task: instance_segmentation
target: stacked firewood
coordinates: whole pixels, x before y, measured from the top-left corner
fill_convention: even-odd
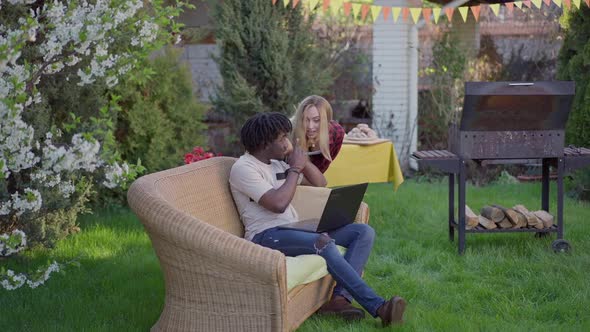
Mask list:
[[[523,205],[516,205],[511,208],[507,208],[497,205],[484,206],[481,210],[480,215],[476,215],[466,204],[465,211],[465,220],[467,229],[472,229],[480,225],[486,229],[493,229],[500,228],[504,229],[509,228],[515,229],[522,228],[530,228],[543,229],[552,227],[554,218],[551,214],[543,210],[534,211],[530,211]]]

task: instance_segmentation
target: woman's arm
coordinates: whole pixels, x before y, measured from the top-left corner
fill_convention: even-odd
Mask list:
[[[318,187],[324,187],[327,185],[327,181],[323,173],[308,159],[302,173],[304,175],[303,179],[302,184],[307,185]]]

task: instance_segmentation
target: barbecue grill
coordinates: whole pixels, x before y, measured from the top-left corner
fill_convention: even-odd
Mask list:
[[[448,173],[449,181],[449,198],[448,223],[450,240],[454,242],[454,231],[458,230],[458,250],[461,255],[466,248],[465,233],[532,232],[548,234],[557,232],[557,239],[553,244],[554,250],[569,251],[569,243],[563,239],[563,176],[567,173],[590,164],[590,149],[571,147],[564,147],[565,139],[565,127],[571,107],[575,89],[574,82],[566,81],[552,81],[550,82],[466,82],[465,87],[465,96],[460,125],[454,133],[450,134],[448,150],[415,151],[412,156],[421,166],[428,165]],[[530,227],[515,229],[486,229],[479,225],[472,229],[466,229],[465,221],[466,175],[466,164],[467,160],[474,160],[484,167],[490,164],[527,164],[533,162],[540,162],[542,166],[542,182],[541,209],[549,212],[549,175],[550,167],[557,168],[557,224],[549,228],[541,229]],[[455,175],[458,183],[458,222],[455,218]]]

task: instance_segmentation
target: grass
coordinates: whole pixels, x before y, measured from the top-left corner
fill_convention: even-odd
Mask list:
[[[377,240],[365,273],[365,280],[385,297],[398,293],[407,299],[406,324],[398,330],[407,331],[590,331],[590,205],[566,199],[564,212],[565,237],[572,245],[572,252],[565,254],[554,254],[550,248],[555,235],[548,238],[536,238],[530,233],[484,234],[468,234],[466,254],[458,257],[456,242],[449,242],[446,223],[447,207],[447,183],[421,183],[407,180],[396,193],[391,192],[391,184],[371,184],[365,199],[371,207],[371,225],[377,230]],[[127,210],[117,210],[84,217],[81,222],[83,231],[61,242],[54,251],[34,250],[25,257],[0,263],[12,269],[21,270],[52,257],[63,262],[79,256],[80,268],[70,267],[65,275],[54,275],[45,286],[33,290],[24,287],[12,292],[0,290],[0,331],[146,331],[156,321],[162,308],[164,291],[158,263],[148,238],[134,215]],[[481,188],[468,187],[467,202],[474,210],[491,203],[509,206],[520,203],[534,209],[540,207],[540,186],[536,184],[504,185],[499,184]],[[351,325],[337,319],[312,316],[300,327],[299,331],[381,331],[378,320],[369,318]],[[554,203],[551,211],[557,211]]]

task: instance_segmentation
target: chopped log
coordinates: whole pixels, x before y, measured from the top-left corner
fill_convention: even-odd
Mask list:
[[[500,222],[496,224],[501,228],[505,229],[507,228],[511,228],[513,227],[513,223],[506,217]]]
[[[513,207],[514,210],[519,212],[526,216],[528,226],[538,228],[538,225],[543,223],[539,220],[534,213],[530,212],[525,206],[521,205],[517,205]]]
[[[468,229],[472,229],[478,225],[479,224],[479,220],[477,215],[466,205],[465,208],[465,216],[466,228]]]
[[[480,215],[478,218],[479,224],[481,224],[484,228],[489,229],[493,229],[497,228],[497,227],[496,223],[485,217]]]
[[[537,216],[542,222],[545,228],[548,228],[553,226],[554,217],[550,214],[544,210],[534,211],[535,216]]]
[[[484,206],[481,210],[481,216],[482,216],[494,222],[500,222],[504,219],[505,215],[503,211],[500,209],[496,207],[492,206]]]
[[[514,228],[523,228],[527,226],[528,224],[528,219],[526,215],[518,210],[512,209],[518,216],[518,224],[513,227]]]
[[[506,208],[502,206],[498,205],[494,205],[494,207],[501,209],[512,224],[513,228],[520,228],[525,226],[526,224],[526,217],[520,215],[519,213],[512,209]]]

